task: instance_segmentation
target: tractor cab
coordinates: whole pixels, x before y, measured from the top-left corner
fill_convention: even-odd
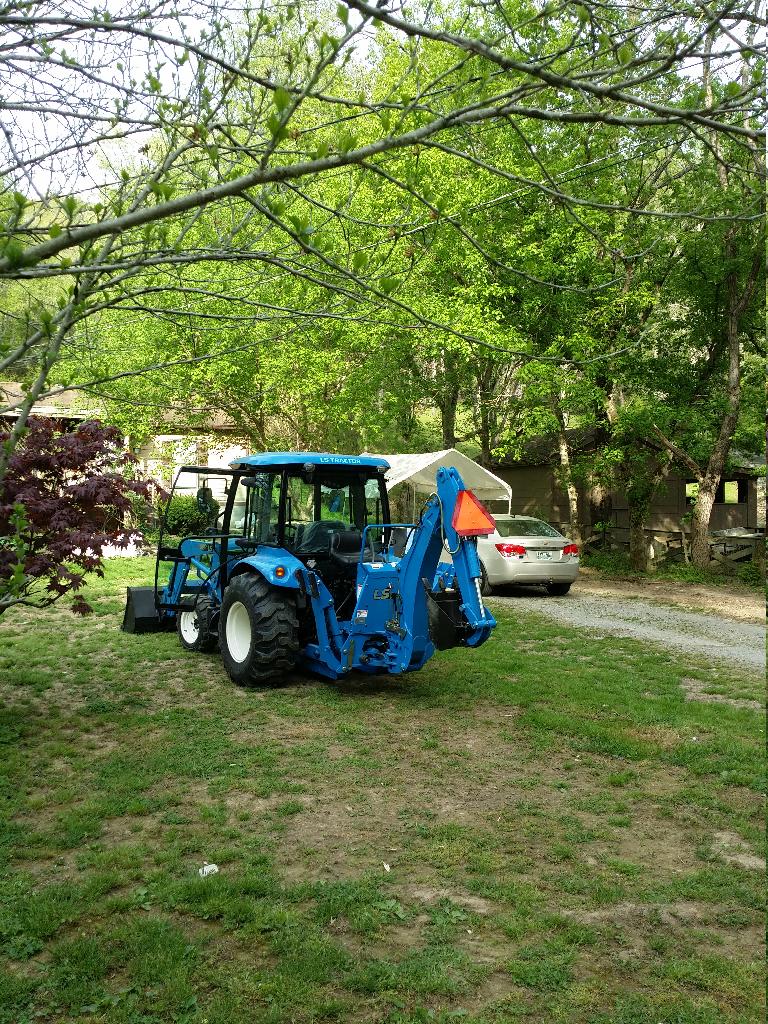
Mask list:
[[[262,464],[263,456],[252,456],[234,465],[238,473],[234,481],[228,530],[241,550],[267,548],[282,550],[319,575],[334,597],[338,612],[354,595],[358,565],[362,558],[376,556],[388,539],[388,531],[381,525],[389,522],[388,500],[384,479],[387,466],[379,460],[361,457],[303,454],[297,462],[297,456],[283,456],[289,461]],[[271,455],[269,459],[279,460],[280,455]],[[366,552],[362,549],[365,536]]]

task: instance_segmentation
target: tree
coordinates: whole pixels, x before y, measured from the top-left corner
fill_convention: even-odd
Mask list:
[[[577,211],[592,201],[564,191],[548,168],[553,153],[542,150],[540,174],[533,180],[482,155],[483,130],[513,126],[525,135],[531,125],[612,125],[634,138],[664,125],[679,132],[681,146],[705,132],[723,133],[741,147],[761,138],[760,54],[739,36],[752,13],[695,9],[672,0],[641,15],[586,3],[535,12],[515,0],[457,14],[436,10],[409,17],[357,0],[331,7],[297,4],[232,10],[214,3],[126,3],[117,19],[106,4],[61,6],[47,0],[34,6],[14,1],[1,10],[0,86],[5,164],[0,170],[6,211],[0,275],[4,280],[55,281],[54,295],[21,332],[13,332],[0,349],[0,373],[24,368],[30,385],[0,459],[2,479],[35,401],[50,391],[49,380],[65,354],[76,356],[86,322],[106,311],[156,314],[158,293],[186,298],[197,292],[252,317],[261,288],[278,278],[306,282],[323,296],[320,306],[284,308],[252,344],[267,348],[308,317],[339,316],[351,322],[382,316],[486,349],[486,339],[427,315],[400,297],[401,282],[412,267],[403,247],[388,245],[397,218],[367,225],[364,251],[351,244],[360,235],[353,199],[364,180],[390,180],[423,203],[425,223],[444,222],[467,242],[457,214],[433,207],[420,181],[401,176],[396,157],[436,147],[502,183],[524,184]],[[727,68],[734,50],[745,49],[751,74],[711,100],[693,90],[686,69],[703,58],[705,40],[716,33],[718,42],[709,55],[712,75]],[[369,80],[362,65],[399,51],[404,59],[402,74]],[[250,298],[211,268],[252,266]],[[186,366],[221,358],[237,346],[224,345],[183,357]],[[340,185],[344,201],[331,207],[324,200],[330,178]],[[88,178],[100,161],[110,172]]]
[[[102,561],[104,545],[126,546],[128,542],[122,524],[125,513],[131,509],[131,496],[150,497],[149,483],[128,478],[132,461],[124,450],[120,431],[93,421],[81,423],[74,431],[61,430],[50,420],[31,418],[27,432],[10,457],[9,472],[0,485],[0,614],[16,604],[45,609],[68,594],[73,595],[72,610],[81,615],[91,610],[80,593],[87,573],[103,576]],[[6,442],[8,432],[0,434],[0,442]]]

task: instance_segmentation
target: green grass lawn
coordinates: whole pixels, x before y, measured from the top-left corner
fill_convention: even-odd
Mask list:
[[[65,1021],[131,1024],[250,1024],[254,1022],[584,1022],[588,1024],[705,1024],[762,1021],[762,721],[749,702],[761,696],[762,682],[740,671],[694,663],[629,640],[572,633],[539,618],[498,608],[499,628],[483,649],[438,654],[423,672],[405,677],[352,677],[337,685],[300,676],[281,689],[242,691],[230,684],[217,655],[187,655],[172,634],[129,636],[118,632],[125,584],[149,577],[151,563],[141,560],[110,563],[106,579],[88,590],[96,613],[83,621],[64,612],[11,611],[0,622],[2,830],[0,834],[0,1024]],[[219,864],[219,874],[202,880],[197,870],[206,861]]]

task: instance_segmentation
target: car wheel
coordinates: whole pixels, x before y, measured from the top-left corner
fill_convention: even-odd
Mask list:
[[[480,560],[481,574],[481,583],[480,587],[482,596],[488,596],[492,594],[493,588],[489,581],[486,569],[484,563]]]
[[[548,583],[546,586],[547,593],[551,596],[565,596],[570,591],[571,583]]]

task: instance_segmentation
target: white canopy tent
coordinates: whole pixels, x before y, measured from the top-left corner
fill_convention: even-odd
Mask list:
[[[441,451],[417,454],[376,454],[390,463],[390,467],[385,478],[387,490],[391,491],[398,484],[410,484],[415,495],[418,491],[431,492],[435,490],[437,469],[453,466],[458,470],[465,484],[481,501],[502,500],[511,508],[512,489],[509,484],[456,449],[449,449]]]

